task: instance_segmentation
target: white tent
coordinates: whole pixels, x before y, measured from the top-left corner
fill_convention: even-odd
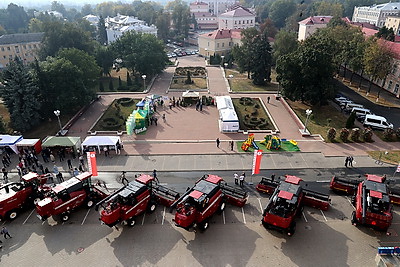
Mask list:
[[[0,135],[0,147],[9,147],[17,154],[19,153],[17,148],[16,143],[17,143],[23,139],[23,136],[18,136],[4,135]]]
[[[87,147],[92,146],[97,147],[98,151],[101,152],[100,146],[107,146],[112,147],[116,150],[117,150],[116,147],[117,143],[121,143],[120,137],[116,136],[87,136],[82,144],[82,149],[83,151],[83,147]]]
[[[221,132],[238,132],[239,130],[239,122],[232,100],[230,96],[217,96],[216,98],[216,102],[219,113],[219,128]]]
[[[182,95],[183,98],[194,98],[199,97],[200,93],[199,95],[199,92],[189,91],[190,90],[183,92]]]

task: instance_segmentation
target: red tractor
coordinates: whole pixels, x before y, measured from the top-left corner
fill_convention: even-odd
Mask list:
[[[179,197],[179,193],[158,184],[152,176],[142,174],[142,175],[103,200],[96,205],[96,211],[101,207],[100,216],[100,220],[109,227],[113,227],[118,223],[127,224],[130,226],[135,226],[137,217],[145,212],[154,212],[158,203],[159,203],[168,207]]]
[[[209,226],[209,218],[216,213],[222,213],[224,210],[227,202],[239,207],[243,207],[248,199],[247,193],[243,190],[227,185],[221,177],[214,175],[205,175],[189,190],[171,206],[172,208],[176,207],[176,212],[174,220],[176,226],[189,230],[197,226],[201,231],[205,231]]]
[[[8,219],[12,220],[16,218],[21,210],[26,207],[32,206],[39,201],[42,196],[41,191],[38,189],[44,184],[45,184],[49,175],[39,175],[36,173],[31,172],[21,177],[21,182],[12,182],[4,185],[0,187],[0,220]]]
[[[289,236],[291,236],[295,233],[296,227],[295,217],[301,214],[304,205],[310,206],[322,210],[328,210],[330,203],[329,195],[324,194],[311,190],[303,180],[295,176],[286,175],[284,180],[282,179],[275,180],[264,177],[256,187],[258,191],[267,193],[272,195],[263,213],[262,224],[267,229],[272,228],[284,232]]]
[[[376,175],[366,174],[366,179],[363,180],[359,179],[348,179],[333,177],[330,184],[330,188],[335,191],[344,192],[348,194],[353,194],[352,201],[355,208],[351,216],[351,223],[356,226],[360,224],[370,226],[377,229],[385,231],[390,227],[393,217],[391,203],[400,204],[400,199],[399,194],[393,190],[390,190],[385,177]]]
[[[36,210],[39,218],[43,221],[52,216],[60,219],[64,222],[69,219],[71,211],[83,205],[90,208],[97,202],[109,195],[109,192],[99,184],[92,184],[91,179],[92,175],[88,171],[61,183],[52,188],[45,190],[45,198],[36,203]]]

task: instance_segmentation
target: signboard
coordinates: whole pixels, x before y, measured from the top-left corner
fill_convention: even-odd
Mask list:
[[[260,166],[262,154],[263,150],[256,150],[254,151],[253,164],[252,171],[252,175],[257,174],[259,174],[260,170]]]
[[[96,156],[96,152],[87,152],[88,168],[89,172],[93,175],[91,176],[98,176],[97,167]]]

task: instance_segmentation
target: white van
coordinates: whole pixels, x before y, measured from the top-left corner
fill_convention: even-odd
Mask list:
[[[345,111],[349,112],[354,108],[359,108],[363,109],[364,107],[363,105],[354,103],[347,103],[345,107]]]
[[[355,113],[358,120],[362,121],[364,120],[366,115],[373,115],[373,113],[368,109],[356,107],[353,107],[352,111],[351,109],[351,113]]]
[[[369,127],[379,129],[386,129],[390,128],[393,129],[393,124],[388,123],[385,117],[374,115],[366,115],[365,119],[363,123],[364,127]]]

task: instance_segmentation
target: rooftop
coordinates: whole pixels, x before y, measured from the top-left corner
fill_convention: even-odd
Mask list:
[[[311,16],[297,23],[304,25],[324,24],[330,23],[329,22],[332,18],[332,16]]]
[[[254,14],[249,11],[249,10],[244,8],[240,6],[237,7],[237,8],[228,12],[224,13],[219,16],[224,17],[236,17],[251,16],[255,16]]]
[[[241,39],[241,29],[220,29],[222,30],[218,30],[208,33],[207,33],[200,35],[200,36],[212,39],[226,39],[230,38],[237,39]]]
[[[12,34],[4,35],[0,36],[0,45],[13,44],[24,43],[37,42],[41,42],[43,37],[44,33],[19,33],[17,34]]]

